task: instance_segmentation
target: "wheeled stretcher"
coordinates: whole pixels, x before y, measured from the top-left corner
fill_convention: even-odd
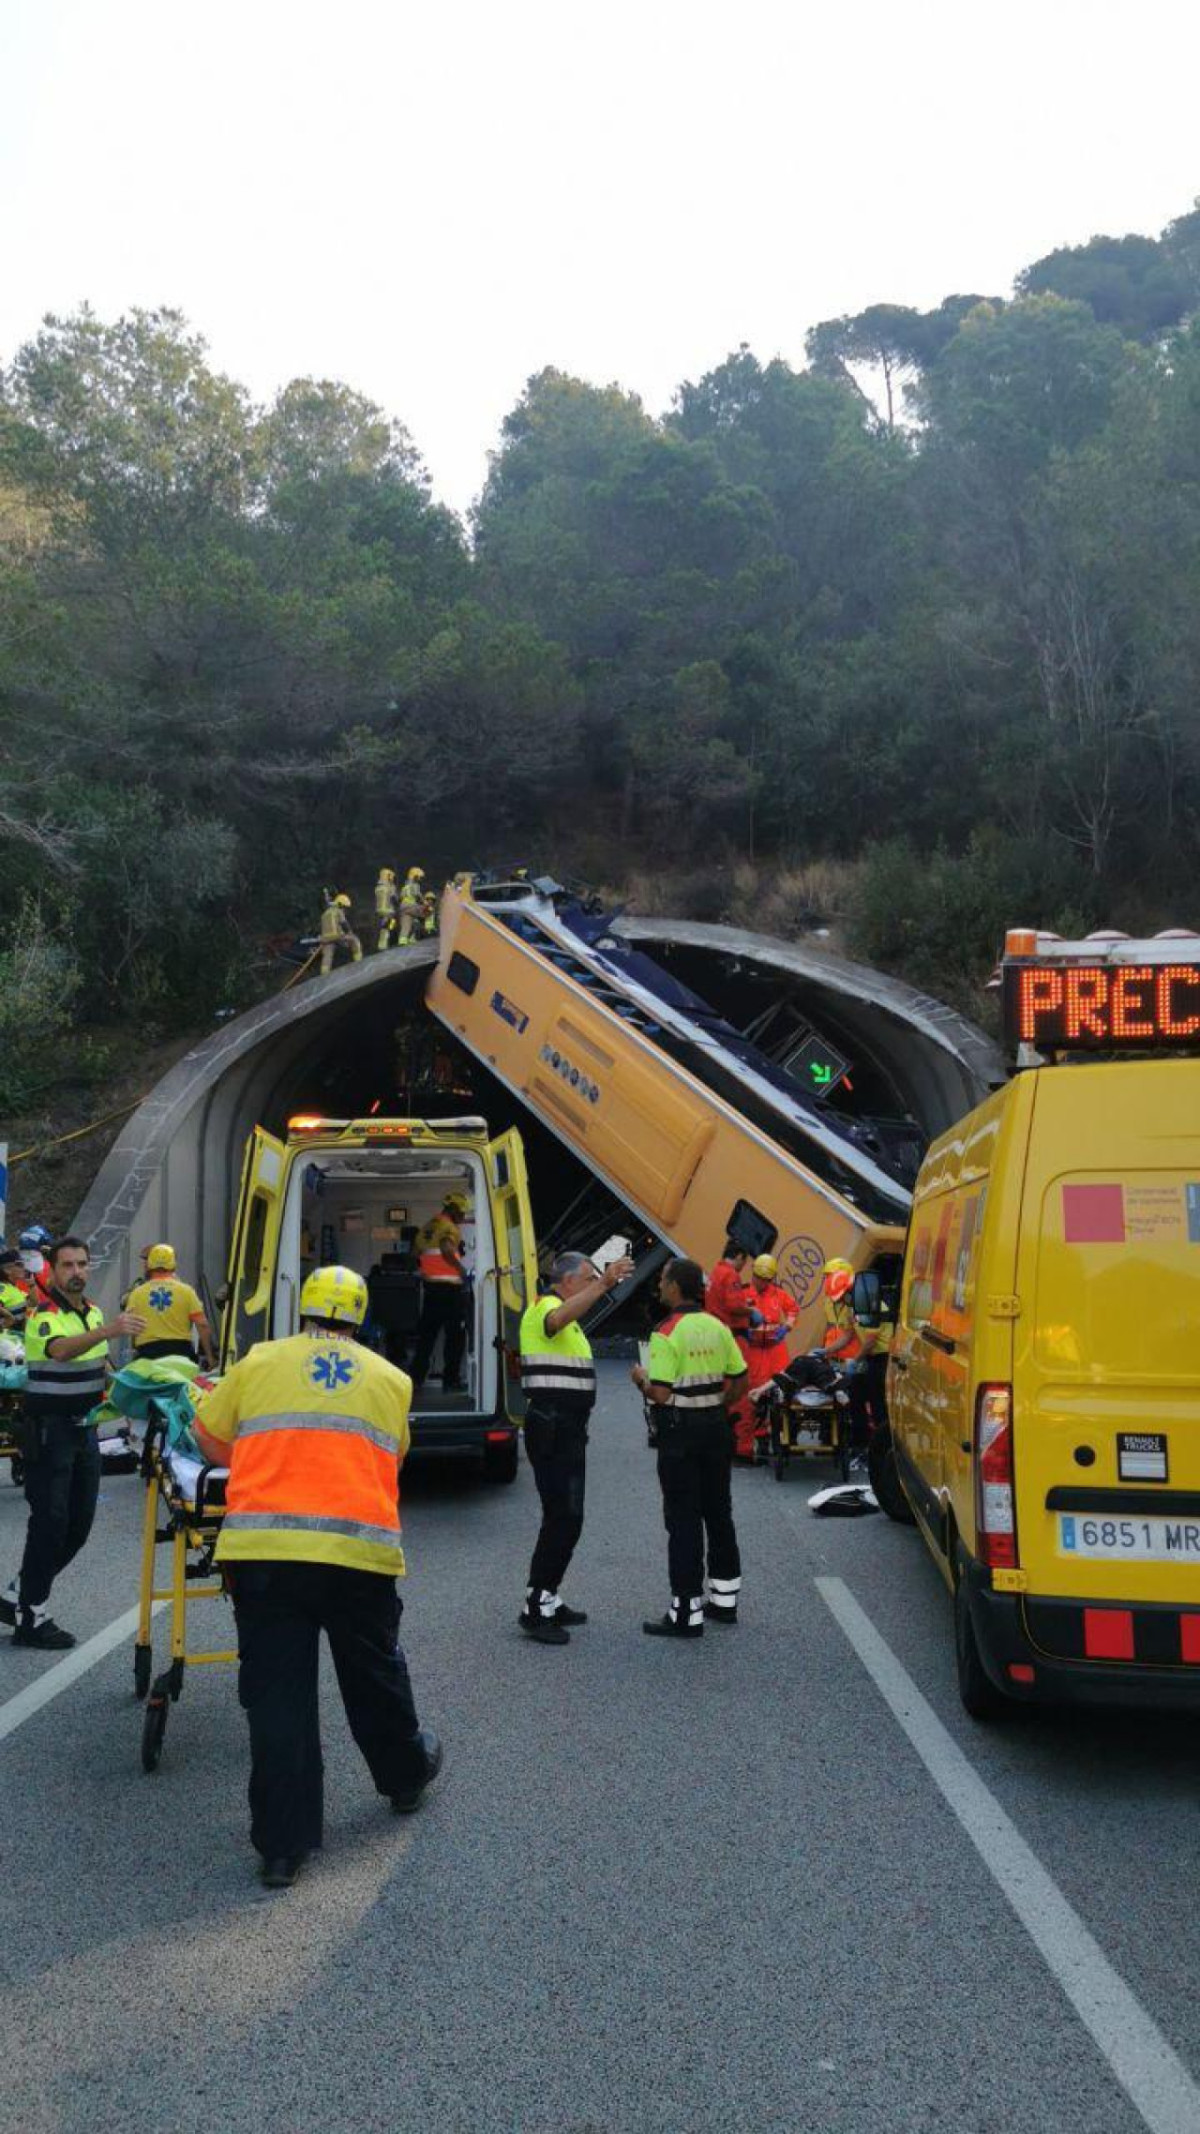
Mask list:
[[[238,1658],[235,1650],[192,1652],[187,1651],[187,1611],[192,1602],[223,1596],[224,1587],[213,1571],[213,1554],[224,1515],[227,1472],[169,1444],[166,1417],[152,1401],[141,1439],[140,1469],[146,1489],[142,1544],[138,1631],[134,1651],[135,1695],[146,1703],[141,1745],[142,1769],[151,1773],[159,1766],[170,1706],[181,1697],[187,1667],[228,1663]],[[155,1601],[170,1602],[170,1662],[153,1681],[152,1616]],[[170,1548],[170,1584],[156,1587],[157,1549]]]

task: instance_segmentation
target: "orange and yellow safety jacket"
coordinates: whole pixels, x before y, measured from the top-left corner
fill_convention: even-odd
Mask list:
[[[313,1331],[257,1345],[215,1385],[198,1406],[195,1431],[210,1458],[228,1449],[227,1508],[216,1551],[217,1561],[312,1561],[396,1576],[404,1573],[399,1504],[399,1471],[408,1448],[412,1380],[379,1356],[342,1334]]]

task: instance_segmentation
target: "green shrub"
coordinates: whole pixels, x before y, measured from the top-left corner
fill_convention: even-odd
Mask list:
[[[10,1113],[27,1105],[54,1070],[53,1054],[70,1030],[73,1004],[82,978],[72,950],[50,932],[37,901],[25,900],[7,934],[8,945],[0,954],[0,1109]]]

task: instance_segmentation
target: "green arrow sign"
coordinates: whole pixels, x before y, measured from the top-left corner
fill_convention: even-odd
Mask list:
[[[850,1062],[832,1046],[811,1032],[787,1061],[789,1072],[802,1081],[806,1078],[814,1093],[826,1098],[835,1090],[849,1070]]]

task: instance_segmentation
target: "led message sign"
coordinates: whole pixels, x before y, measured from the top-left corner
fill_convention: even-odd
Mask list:
[[[1200,1050],[1200,964],[1070,964],[1016,963],[1003,966],[1005,1033],[1011,1049],[1024,1043],[1043,1053],[1058,1051]]]

